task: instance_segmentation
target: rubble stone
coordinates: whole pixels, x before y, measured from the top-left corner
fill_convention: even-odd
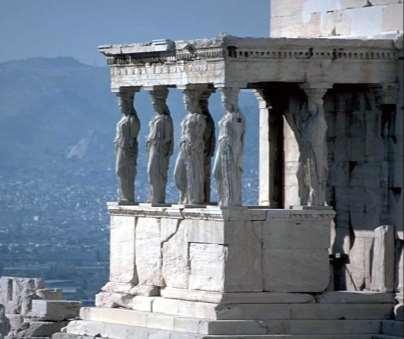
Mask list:
[[[18,314],[25,315],[30,311],[31,307],[32,300],[39,298],[36,295],[36,290],[45,288],[42,279],[30,278],[2,277],[0,277],[0,304],[4,305],[6,314]]]
[[[42,321],[54,321],[54,322],[71,319],[77,317],[79,314],[80,302],[75,301],[59,300],[33,300],[32,305],[32,309],[30,313],[30,317],[37,318]]]

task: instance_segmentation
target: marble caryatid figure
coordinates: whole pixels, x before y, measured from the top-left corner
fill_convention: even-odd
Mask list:
[[[149,134],[147,139],[148,161],[147,170],[150,188],[149,202],[154,203],[161,204],[165,203],[167,176],[169,165],[169,160],[173,152],[173,123],[166,101],[168,94],[168,89],[165,87],[155,87],[150,93],[153,107],[155,112],[155,116],[149,125]]]
[[[205,140],[205,131],[207,124],[207,120],[205,115],[201,113],[199,98],[201,92],[192,88],[188,88],[184,90],[184,101],[187,113],[186,117],[181,124],[181,128],[182,132],[180,144],[180,150],[175,167],[175,183],[180,192],[180,203],[185,204],[201,204],[206,203],[205,188],[205,158],[204,154]]]
[[[211,160],[214,155],[215,151],[215,146],[216,142],[215,137],[215,124],[209,110],[209,104],[208,100],[214,89],[209,89],[204,90],[200,98],[200,105],[201,111],[206,117],[206,127],[204,135],[204,169],[205,173],[204,182],[205,197],[207,202],[211,201],[210,200],[211,170]]]
[[[327,206],[327,200],[328,161],[327,138],[327,124],[325,116],[323,97],[328,89],[318,88],[302,87],[307,96],[307,102],[296,114],[286,113],[286,117],[294,130],[299,144],[299,166],[297,174],[299,183],[299,193],[302,205],[313,206]]]
[[[238,103],[239,88],[223,88],[221,91],[222,101],[225,109],[225,113],[219,124],[219,129],[218,144],[214,164],[213,173],[217,183],[219,198],[219,206],[222,207],[242,206],[242,184],[244,139],[245,129],[245,119],[239,110]]]
[[[116,153],[116,172],[118,179],[118,190],[119,204],[127,205],[135,203],[134,194],[134,182],[136,174],[136,164],[138,152],[138,143],[137,139],[140,128],[140,122],[133,105],[134,96],[135,90],[127,88],[129,89],[121,89],[117,95],[118,97],[118,102],[122,115],[122,116],[116,126],[116,136],[114,141]]]

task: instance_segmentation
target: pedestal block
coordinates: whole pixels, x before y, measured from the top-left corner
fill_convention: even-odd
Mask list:
[[[335,212],[329,209],[315,210],[281,210],[253,207],[222,209],[214,206],[189,208],[182,206],[165,206],[155,207],[145,204],[134,206],[120,206],[116,204],[109,204],[111,219],[110,280],[97,296],[97,305],[107,307],[116,306],[134,308],[140,301],[139,296],[162,296],[166,299],[170,299],[220,303],[225,298],[239,296],[245,300],[250,298],[254,303],[268,292],[275,293],[316,293],[324,291],[328,285],[330,276],[329,267],[328,250],[330,242],[330,224]]]

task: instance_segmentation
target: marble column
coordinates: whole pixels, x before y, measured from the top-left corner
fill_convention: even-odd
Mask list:
[[[173,124],[169,109],[166,102],[168,94],[168,88],[163,86],[155,86],[150,91],[151,100],[155,114],[154,118],[149,122],[149,132],[147,140],[148,161],[147,170],[149,185],[149,202],[153,204],[164,204],[166,196],[167,175],[168,171],[170,158],[173,153],[173,144],[174,140],[173,133]]]
[[[210,202],[211,186],[211,164],[215,151],[216,140],[215,135],[215,124],[213,119],[209,110],[209,98],[215,89],[209,87],[202,91],[200,98],[200,105],[201,113],[206,116],[206,127],[204,135],[204,170],[205,174],[204,179],[204,191],[206,202]]]
[[[213,172],[217,184],[219,197],[219,206],[223,208],[242,206],[242,183],[243,161],[245,125],[245,120],[239,109],[238,100],[240,88],[235,88],[225,87],[220,89],[225,112],[223,117],[219,123],[219,130],[218,143],[215,158]]]
[[[208,173],[205,173],[205,157],[204,153],[205,145],[205,132],[208,124],[206,115],[202,113],[200,102],[200,98],[202,93],[201,87],[197,85],[195,86],[189,85],[184,90],[184,102],[187,113],[181,124],[181,133],[180,150],[175,167],[175,182],[180,194],[180,203],[190,205],[199,205],[207,203],[207,198],[205,194],[205,177]]]
[[[309,84],[305,84],[301,86],[307,97],[307,107],[299,113],[299,117],[297,117],[297,126],[300,136],[299,140],[301,153],[300,155],[298,177],[302,201],[302,205],[316,207],[327,206],[327,200],[328,160],[327,133],[327,124],[324,109],[324,97],[329,87],[314,87]]]
[[[283,203],[282,201],[283,179],[282,170],[283,172],[283,162],[282,155],[283,151],[282,138],[282,128],[283,122],[282,115],[274,109],[270,97],[269,91],[264,89],[256,89],[254,92],[258,101],[259,109],[259,199],[259,205],[266,206],[273,208],[281,208]]]
[[[138,150],[138,140],[137,140],[140,128],[140,122],[136,111],[133,105],[135,93],[139,90],[135,87],[122,87],[117,94],[119,107],[121,111],[122,115],[116,126],[116,136],[114,140],[116,155],[116,174],[118,178],[118,194],[119,204],[126,205],[135,203],[135,189],[134,184],[136,173]]]

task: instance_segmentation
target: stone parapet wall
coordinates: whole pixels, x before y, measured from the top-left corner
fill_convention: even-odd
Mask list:
[[[328,252],[331,221],[335,213],[330,209],[318,210],[272,210],[264,208],[235,208],[222,210],[217,207],[189,208],[172,206],[162,207],[141,206],[124,206],[110,205],[111,220],[110,281],[97,296],[97,306],[124,306],[136,295],[159,295],[168,289],[181,290],[184,296],[196,291],[201,291],[221,293],[246,292],[250,294],[266,292],[322,292],[327,288],[330,278]]]
[[[397,31],[403,32],[403,0],[320,0],[271,0],[270,37],[365,37],[392,36],[396,35]]]

